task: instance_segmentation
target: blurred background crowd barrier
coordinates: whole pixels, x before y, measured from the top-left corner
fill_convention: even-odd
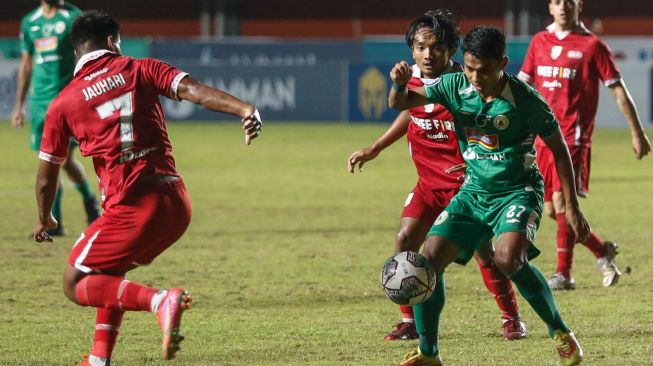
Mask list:
[[[300,0],[270,0],[265,2],[254,0],[186,0],[182,9],[177,1],[168,0],[148,1],[110,1],[77,0],[71,2],[83,9],[104,8],[116,16],[123,26],[123,53],[135,57],[155,57],[166,61],[190,73],[198,80],[225,90],[258,106],[267,121],[294,121],[390,122],[397,114],[387,108],[387,95],[390,85],[388,73],[392,65],[399,60],[413,61],[402,35],[412,18],[430,8],[448,7],[458,14],[464,14],[460,23],[463,33],[478,24],[491,24],[503,28],[508,36],[509,72],[518,73],[533,33],[542,29],[549,21],[545,3],[522,0],[507,0],[500,6],[484,1],[472,1],[459,5],[435,1],[413,1],[408,4],[380,6],[378,2],[369,0],[341,1],[308,5]],[[594,0],[585,4],[583,21],[601,35],[612,49],[644,123],[653,124],[653,8],[632,0],[623,0],[619,3],[603,0]],[[8,0],[10,7],[0,17],[0,119],[9,119],[15,100],[16,77],[20,51],[17,36],[20,18],[37,5],[38,1]],[[227,117],[210,113],[189,103],[164,100],[165,110],[170,120],[213,120]],[[597,127],[625,127],[626,123],[606,87],[601,89],[601,99],[597,116]]]

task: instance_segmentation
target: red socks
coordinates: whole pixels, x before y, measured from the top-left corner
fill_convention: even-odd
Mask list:
[[[571,270],[573,259],[573,251],[575,243],[575,235],[572,229],[568,224],[564,213],[556,214],[557,230],[557,267],[556,272],[561,273],[567,279],[571,278]]]
[[[605,246],[602,240],[592,231],[586,241],[580,243],[584,245],[592,252],[596,259],[602,258],[605,248]]]
[[[402,306],[404,305],[400,306],[400,310],[402,314],[402,322],[415,322],[414,319],[413,307],[409,306]]]
[[[98,308],[97,311],[96,324],[94,342],[90,353],[94,356],[110,359],[115,345],[116,343],[123,317],[124,312],[119,310],[114,310],[102,308]]]
[[[511,282],[496,266],[492,260],[482,263],[479,262],[479,268],[481,272],[483,280],[487,288],[494,298],[501,311],[501,317],[504,319],[515,319],[519,318],[519,309]]]
[[[83,306],[93,306],[93,307],[124,311],[150,311],[152,297],[157,293],[157,289],[145,286],[125,280],[124,277],[99,274],[94,274],[86,276],[79,281],[76,287],[76,297],[79,304]]]
[[[567,223],[564,213],[556,215],[557,229],[557,256],[558,260],[556,272],[562,273],[564,277],[568,279],[571,278],[571,271],[573,259],[573,250],[575,245],[576,239],[572,229]],[[603,241],[593,232],[592,232],[586,241],[580,243],[587,247],[593,254],[598,259],[602,257],[604,252],[605,247]]]

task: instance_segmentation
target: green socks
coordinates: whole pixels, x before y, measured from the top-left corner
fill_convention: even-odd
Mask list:
[[[569,329],[560,316],[555,300],[545,278],[539,269],[528,262],[517,272],[511,278],[522,295],[529,303],[533,309],[547,325],[551,338],[553,335],[554,331],[559,329],[567,333]]]
[[[422,354],[431,356],[438,353],[437,343],[440,315],[444,307],[445,301],[445,290],[444,273],[438,273],[437,278],[433,294],[424,302],[413,307],[417,331],[419,335],[419,348]]]
[[[94,198],[94,194],[87,180],[85,180],[80,184],[74,183],[74,187],[79,191],[82,196],[84,201],[87,201]]]

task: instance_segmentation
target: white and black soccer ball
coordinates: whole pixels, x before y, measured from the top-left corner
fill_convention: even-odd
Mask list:
[[[426,300],[433,292],[436,281],[436,275],[429,261],[423,256],[416,252],[406,251],[408,252],[401,252],[389,258],[384,265],[381,274],[381,285],[387,297],[396,304],[410,306],[418,304]]]

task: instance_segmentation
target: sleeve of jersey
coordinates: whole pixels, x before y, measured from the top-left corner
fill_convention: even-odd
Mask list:
[[[67,156],[69,147],[69,143],[71,135],[65,123],[62,115],[54,108],[49,108],[45,119],[39,155],[40,159],[56,164],[62,164]]]
[[[520,72],[519,70],[518,78],[528,83],[532,82],[534,74],[533,65],[533,59],[534,45],[535,39],[529,46],[524,60]]]
[[[534,91],[532,100],[529,104],[527,112],[529,116],[529,123],[530,129],[544,139],[551,137],[559,130],[559,125],[551,109],[545,100],[536,92]]]
[[[34,53],[34,47],[33,43],[29,37],[27,22],[23,20],[21,23],[20,34],[19,36],[20,40],[21,51],[24,53],[29,53],[27,54],[31,55]]]
[[[447,86],[446,88],[447,80],[452,79],[450,78],[437,77],[439,78],[424,81],[424,87],[425,95],[428,101],[431,102],[443,105],[445,108],[449,109],[450,105],[449,100],[449,96],[447,92]]]
[[[157,90],[159,94],[174,100],[181,100],[178,96],[177,89],[182,79],[189,75],[189,74],[178,69],[162,61],[154,59],[145,59],[140,60],[142,68],[144,79],[147,84]]]
[[[600,77],[603,81],[605,85],[609,87],[619,81],[621,78],[620,72],[617,66],[612,53],[608,45],[602,41],[598,39],[594,57],[596,67]]]

